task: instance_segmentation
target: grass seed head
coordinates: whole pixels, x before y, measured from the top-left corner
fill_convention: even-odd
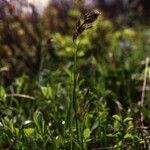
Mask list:
[[[80,34],[83,34],[81,33],[85,31],[84,30],[91,28],[93,23],[98,17],[101,13],[97,10],[92,10],[94,11],[87,12],[83,17],[79,17],[77,20],[74,32],[73,33],[73,43],[75,41]]]
[[[101,13],[97,10],[96,10],[89,12],[85,14],[84,19],[84,24],[93,23],[97,18],[100,14]]]

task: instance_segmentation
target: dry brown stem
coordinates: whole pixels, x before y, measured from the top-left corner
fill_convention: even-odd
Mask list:
[[[13,94],[7,94],[7,97],[14,97],[23,98],[31,100],[35,100],[35,98],[31,96],[23,94],[19,94],[15,93]]]
[[[145,68],[144,77],[142,91],[140,103],[140,106],[143,107],[144,105],[145,94],[146,86],[147,78],[148,70],[149,58],[146,58],[145,63]],[[144,126],[144,122],[143,124],[144,120],[144,116],[143,113],[141,113],[140,120],[142,126]]]

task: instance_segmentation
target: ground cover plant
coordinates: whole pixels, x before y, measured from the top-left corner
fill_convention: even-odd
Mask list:
[[[150,107],[149,103],[150,97],[150,92],[149,88],[150,80],[150,30],[148,25],[139,22],[133,26],[125,24],[120,27],[115,24],[112,20],[105,18],[105,13],[98,9],[85,10],[82,6],[81,10],[76,6],[63,13],[66,19],[64,22],[60,21],[62,13],[60,9],[53,4],[43,16],[39,16],[34,8],[31,4],[32,16],[23,14],[19,15],[13,14],[12,5],[7,5],[6,10],[9,10],[3,18],[0,28],[0,105],[0,149],[7,149],[24,150],[33,149],[58,150],[109,150],[113,149],[120,150],[125,149],[129,150],[138,149],[150,149]],[[51,22],[47,16],[50,10],[53,10],[51,14],[55,16],[56,22]],[[55,32],[50,31],[49,26],[49,22],[58,26]],[[66,33],[61,30],[68,26]]]

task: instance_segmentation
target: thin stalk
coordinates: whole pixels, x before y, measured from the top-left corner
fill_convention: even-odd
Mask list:
[[[77,99],[76,95],[77,83],[77,54],[79,46],[79,45],[77,42],[76,48],[74,50],[74,59],[73,74],[73,109],[75,114],[75,118],[76,130],[77,139],[79,142],[79,128],[78,124],[77,111]]]
[[[73,136],[72,129],[72,119],[70,117],[70,120],[67,116],[68,119],[67,120],[69,119],[69,131],[71,135],[70,148],[70,150],[73,150],[72,141]],[[69,113],[68,112],[69,116],[73,117],[72,116],[72,102],[70,100]]]
[[[144,104],[145,95],[146,87],[147,78],[148,72],[149,58],[146,58],[145,63],[145,68],[144,77],[142,91],[141,99],[140,104],[142,108]],[[144,120],[144,116],[142,112],[141,115],[141,119],[140,117],[141,125],[144,126],[144,122],[143,124]]]

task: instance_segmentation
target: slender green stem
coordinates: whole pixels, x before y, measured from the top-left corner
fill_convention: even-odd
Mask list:
[[[74,50],[74,60],[73,75],[73,107],[75,115],[75,119],[76,127],[77,140],[79,141],[79,128],[78,124],[77,109],[77,99],[76,95],[77,83],[77,53],[79,46],[79,44],[77,44],[75,49]]]

